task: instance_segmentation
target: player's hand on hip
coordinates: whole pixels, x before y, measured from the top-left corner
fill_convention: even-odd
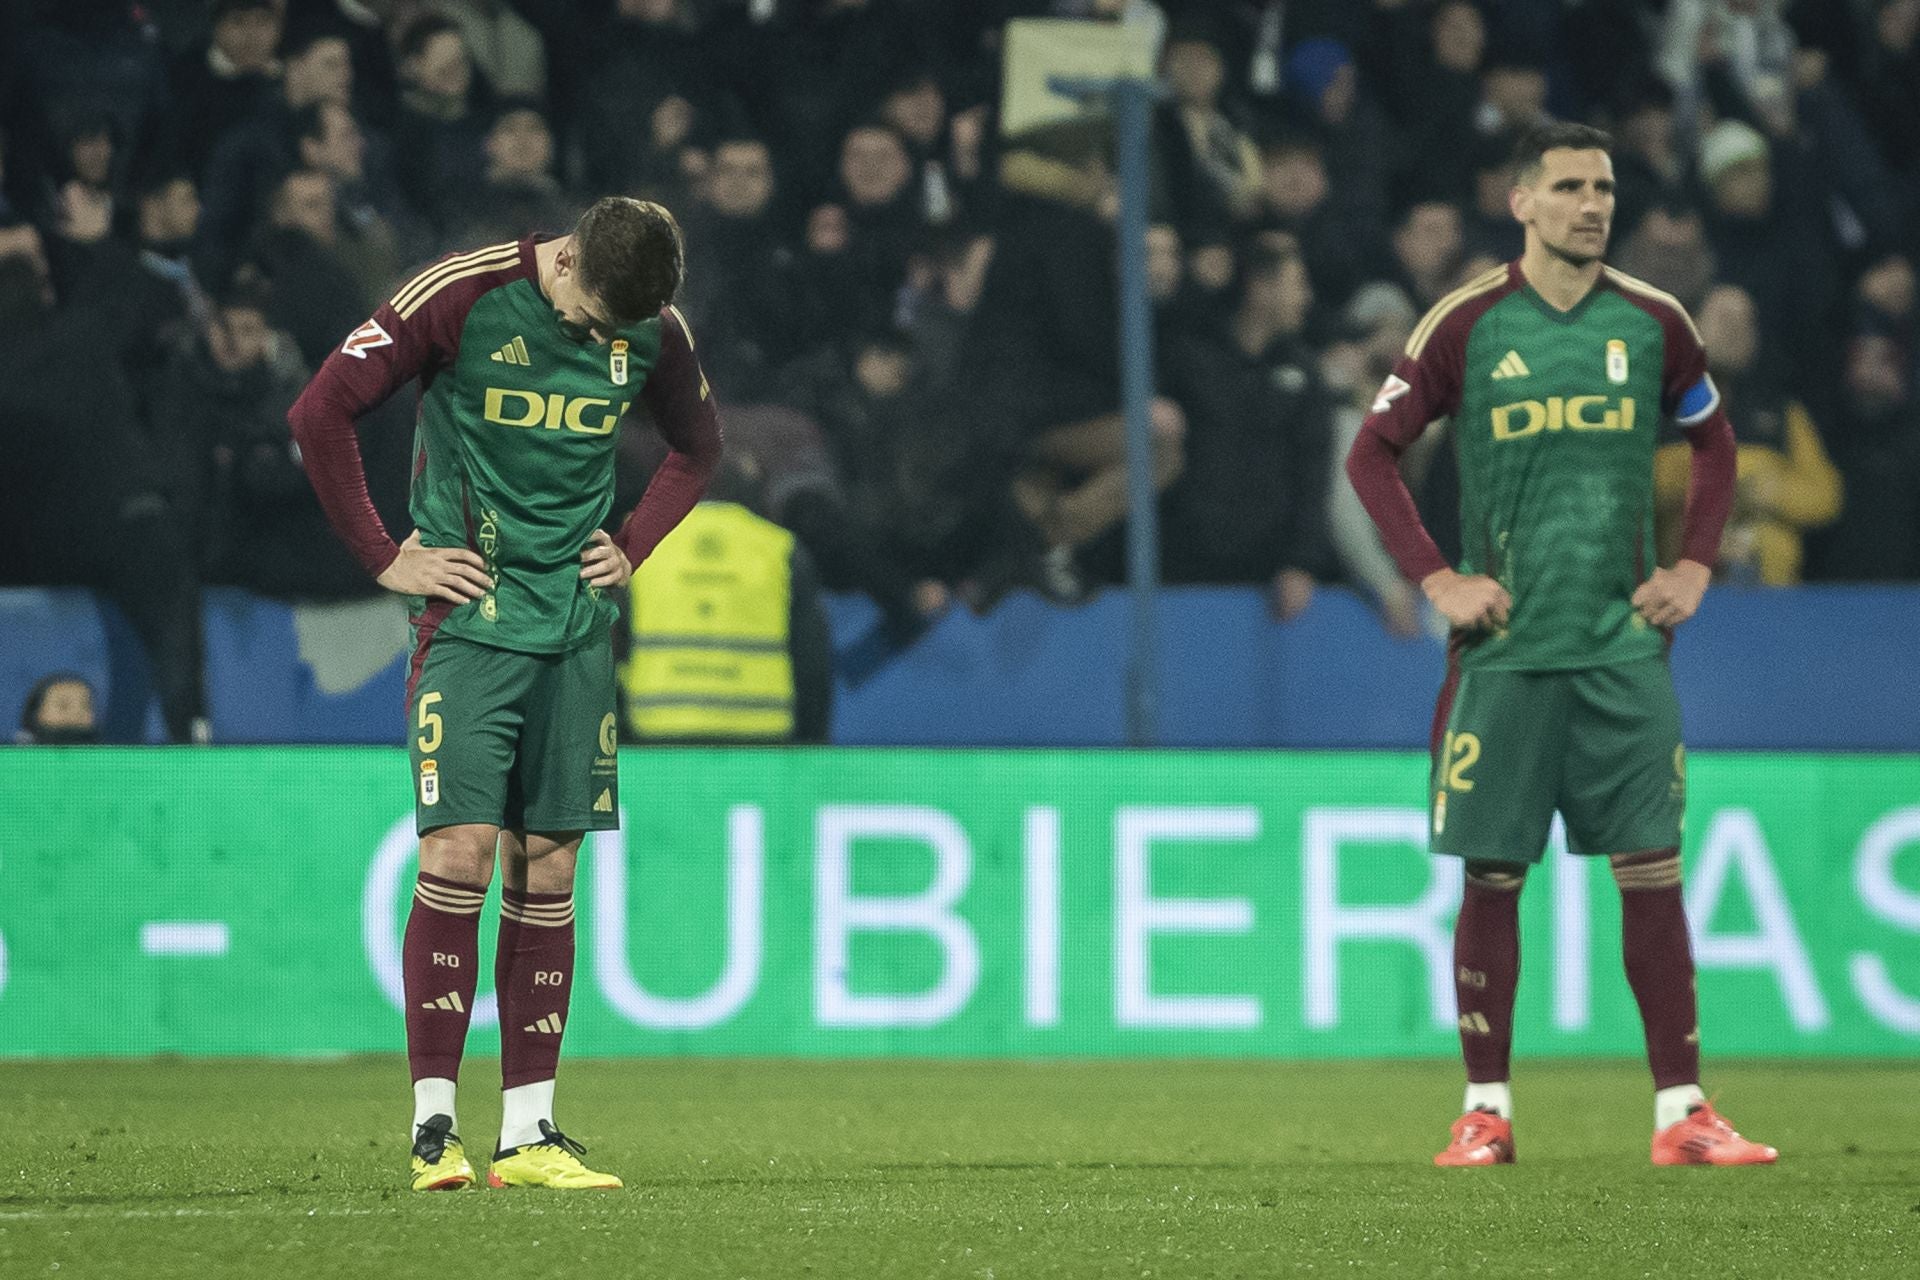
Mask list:
[[[1453,628],[1465,630],[1496,629],[1507,625],[1512,607],[1512,599],[1506,588],[1493,578],[1483,575],[1463,575],[1449,567],[1432,573],[1422,580],[1422,589],[1430,601],[1448,620]]]
[[[596,530],[587,546],[581,553],[582,566],[581,577],[591,585],[605,589],[614,589],[624,586],[633,572],[633,567],[625,554],[604,530]]]
[[[493,589],[493,583],[479,554],[466,547],[426,547],[416,529],[401,545],[399,555],[377,578],[379,585],[393,592],[461,603],[477,599]]]
[[[1632,605],[1649,624],[1661,627],[1673,627],[1690,619],[1698,609],[1711,578],[1709,567],[1691,560],[1681,560],[1671,568],[1657,568],[1649,579],[1638,588],[1632,597]]]

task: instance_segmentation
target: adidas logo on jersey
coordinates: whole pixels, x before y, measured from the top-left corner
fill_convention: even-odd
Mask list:
[[[492,361],[530,367],[531,361],[523,336],[516,336],[513,340],[491,355]]]
[[[436,1009],[444,1011],[466,1012],[466,1007],[457,990],[434,1000],[423,1003],[421,1007],[425,1009]]]
[[[1490,376],[1495,380],[1530,376],[1530,371],[1524,361],[1516,351],[1510,350]]]
[[[563,1029],[561,1016],[558,1012],[539,1018],[535,1023],[524,1026],[523,1031],[531,1033],[559,1035]]]

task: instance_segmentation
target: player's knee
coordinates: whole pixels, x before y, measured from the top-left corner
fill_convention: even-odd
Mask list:
[[[1482,888],[1499,892],[1517,892],[1523,887],[1527,872],[1526,866],[1506,863],[1469,860],[1466,865],[1466,877],[1469,883]]]
[[[497,835],[490,828],[462,827],[430,832],[420,838],[419,864],[421,872],[458,883],[484,887],[491,881]]]
[[[579,848],[583,838],[582,833],[565,833],[550,835],[527,833],[523,843],[525,854],[525,881],[529,892],[554,893],[571,892],[575,876]]]
[[[1623,891],[1673,888],[1680,884],[1682,875],[1680,856],[1677,847],[1612,855],[1609,859],[1611,870],[1617,885]]]

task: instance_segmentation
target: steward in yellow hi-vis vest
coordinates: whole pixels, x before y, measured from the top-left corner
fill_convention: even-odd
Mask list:
[[[627,736],[640,741],[703,742],[825,741],[831,676],[825,618],[811,564],[790,532],[731,502],[702,502],[631,576],[626,658],[619,671]]]

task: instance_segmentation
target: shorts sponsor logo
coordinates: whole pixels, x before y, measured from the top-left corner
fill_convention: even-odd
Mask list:
[[[598,734],[598,743],[601,754],[605,756],[612,756],[617,748],[617,722],[614,713],[606,713],[600,723]]]
[[[602,790],[592,806],[594,812],[613,812],[613,805],[610,788]]]
[[[420,794],[422,806],[432,806],[438,803],[440,794],[436,761],[430,759],[422,761],[420,768]]]

